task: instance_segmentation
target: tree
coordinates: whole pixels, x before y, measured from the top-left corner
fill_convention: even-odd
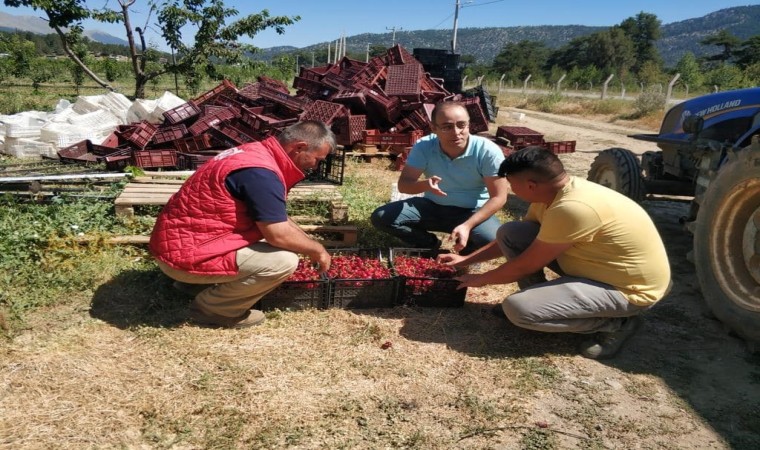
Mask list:
[[[688,51],[679,61],[675,67],[675,71],[680,74],[680,81],[691,89],[695,89],[701,86],[703,83],[704,78],[701,71],[700,66],[694,54]]]
[[[740,49],[736,51],[736,63],[743,69],[758,63],[760,63],[760,35],[755,35],[742,43]]]
[[[618,76],[622,83],[625,79],[628,72],[635,62],[635,55],[633,42],[620,27],[611,27],[613,28],[593,34],[591,39],[589,55],[592,64]]]
[[[8,53],[12,62],[12,67],[11,74],[15,77],[19,78],[28,76],[30,74],[32,62],[36,55],[35,47],[33,43],[25,40],[18,34],[13,34],[8,39],[4,39],[0,44],[4,53]]]
[[[744,75],[738,67],[726,64],[723,64],[711,70],[705,75],[706,79],[706,84],[718,86],[722,90],[727,90],[739,88],[743,86],[744,79]]]
[[[662,63],[659,53],[654,43],[660,38],[661,34],[660,28],[661,22],[655,14],[641,12],[634,17],[628,18],[621,23],[620,27],[633,42],[635,57],[635,61],[632,68],[633,72],[640,75],[641,70],[649,63],[649,70],[651,70],[652,63],[659,67]]]
[[[129,10],[138,0],[117,0],[118,9],[109,9],[107,5],[100,9],[91,9],[86,4],[86,0],[4,0],[5,5],[13,7],[25,6],[45,12],[49,25],[59,35],[65,53],[95,82],[106,88],[113,89],[107,82],[99,78],[72,50],[71,46],[82,39],[82,21],[91,18],[102,22],[123,23],[127,38],[135,83],[134,98],[144,98],[145,86],[150,80],[168,72],[194,75],[200,66],[205,73],[214,73],[214,61],[233,63],[240,62],[246,52],[253,52],[256,47],[240,43],[238,39],[245,36],[252,38],[262,30],[273,28],[279,34],[284,33],[285,26],[294,24],[301,17],[271,16],[267,10],[240,18],[227,25],[227,20],[239,16],[237,9],[225,7],[223,0],[153,0],[148,3],[149,16],[144,27],[132,27]],[[164,66],[153,66],[149,71],[147,66],[150,53],[145,42],[145,31],[148,26],[158,29],[166,43],[178,56],[177,60]],[[184,33],[193,36],[193,44],[186,44],[183,38]],[[157,24],[150,24],[150,16],[156,15]],[[135,31],[140,43],[136,42]]]
[[[723,51],[721,53],[712,56],[706,59],[712,61],[718,61],[722,63],[729,62],[734,56],[734,51],[742,41],[725,29],[723,29],[718,32],[700,41],[700,44],[705,45],[713,45],[723,47]]]
[[[549,51],[544,42],[523,40],[517,43],[508,43],[494,59],[493,64],[494,71],[497,73],[510,73],[510,78],[524,79],[527,75],[532,74],[534,79],[542,75],[542,69],[546,62],[549,55]]]

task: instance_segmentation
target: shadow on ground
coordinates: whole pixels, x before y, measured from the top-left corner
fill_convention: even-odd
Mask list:
[[[174,290],[171,285],[171,280],[157,270],[132,270],[121,273],[108,282],[97,288],[92,301],[90,315],[122,329],[140,326],[159,327],[163,328],[176,326],[185,322],[187,307],[191,298]]]

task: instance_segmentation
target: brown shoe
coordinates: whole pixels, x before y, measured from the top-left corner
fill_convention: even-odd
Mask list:
[[[191,303],[190,308],[189,317],[195,324],[218,327],[237,329],[250,327],[262,324],[265,320],[265,314],[258,310],[250,310],[241,316],[237,317],[228,317],[202,311],[197,305]]]

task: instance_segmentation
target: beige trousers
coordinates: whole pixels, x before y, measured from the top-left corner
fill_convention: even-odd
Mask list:
[[[298,257],[295,253],[274,247],[265,243],[259,242],[240,249],[236,253],[236,260],[239,270],[237,274],[220,276],[192,274],[172,268],[160,261],[156,261],[160,268],[167,276],[182,283],[211,285],[195,297],[195,305],[205,312],[228,317],[239,317],[254,306],[262,297],[276,288],[294,272],[298,263]]]

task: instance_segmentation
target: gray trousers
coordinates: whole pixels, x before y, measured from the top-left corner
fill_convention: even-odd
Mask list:
[[[502,307],[508,319],[517,326],[537,331],[587,333],[617,331],[621,326],[623,318],[636,315],[648,308],[630,303],[622,293],[610,285],[589,279],[564,275],[555,260],[549,267],[562,276],[554,280],[546,281],[543,271],[517,281],[522,290],[507,297],[502,303]],[[535,239],[539,230],[539,223],[514,221],[503,224],[497,232],[497,242],[502,252],[508,259],[513,258],[523,252]]]

